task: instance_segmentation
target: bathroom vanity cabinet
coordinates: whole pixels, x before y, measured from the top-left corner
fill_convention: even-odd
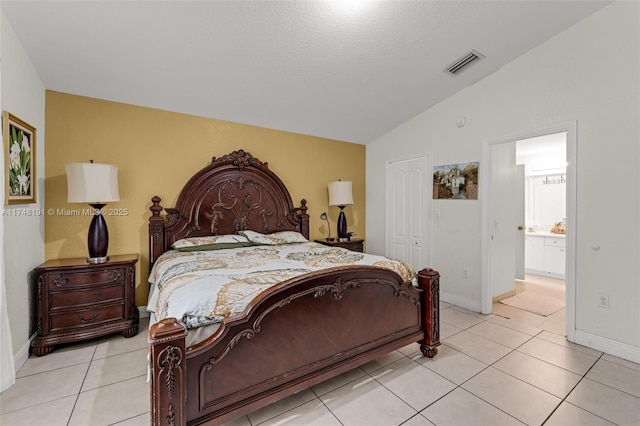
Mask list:
[[[546,233],[541,234],[535,233],[527,233],[525,236],[525,272],[532,274],[547,276],[554,278],[565,279],[566,250],[565,237]]]

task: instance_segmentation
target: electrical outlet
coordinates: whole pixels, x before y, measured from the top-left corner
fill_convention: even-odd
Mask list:
[[[464,278],[469,278],[469,273],[468,269],[465,268],[463,271],[463,274]]]
[[[598,296],[598,306],[602,308],[608,309],[609,307],[609,295],[607,294],[599,293]]]

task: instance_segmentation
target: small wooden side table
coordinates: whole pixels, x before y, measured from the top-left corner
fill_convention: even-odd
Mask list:
[[[343,241],[338,241],[337,239],[333,241],[329,241],[321,239],[314,240],[316,242],[325,245],[333,247],[340,247],[348,249],[353,251],[362,252],[364,251],[364,239],[353,239]]]
[[[32,353],[38,356],[48,355],[56,344],[75,342],[121,331],[124,337],[131,337],[137,334],[139,321],[138,309],[135,305],[135,265],[139,259],[137,254],[111,255],[108,262],[100,264],[90,264],[83,258],[50,260],[35,268],[37,279],[37,336],[32,343]]]

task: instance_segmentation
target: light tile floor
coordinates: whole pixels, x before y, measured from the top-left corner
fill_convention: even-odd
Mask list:
[[[494,305],[494,315],[484,316],[442,302],[441,311],[441,348],[434,359],[423,358],[417,345],[411,345],[370,363],[229,423],[234,426],[257,425],[506,425],[640,425],[640,366],[566,341],[564,337],[564,310],[547,318],[498,304]],[[44,357],[31,357],[19,372],[16,384],[0,395],[0,425],[149,425],[149,387],[146,381],[147,333],[141,332],[130,340],[118,335],[63,347]],[[144,320],[140,330],[147,330]]]

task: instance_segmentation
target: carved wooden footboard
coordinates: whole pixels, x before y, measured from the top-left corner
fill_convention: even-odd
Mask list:
[[[330,271],[310,278],[285,282],[273,291],[252,303],[247,315],[226,321],[213,338],[194,347],[185,348],[185,329],[176,319],[165,319],[151,328],[152,389],[152,421],[153,425],[217,424],[250,412],[361,365],[387,353],[415,342],[420,342],[423,354],[430,357],[435,356],[439,343],[438,300],[439,274],[431,269],[419,272],[419,288],[403,282],[394,272],[374,267],[357,267]]]

